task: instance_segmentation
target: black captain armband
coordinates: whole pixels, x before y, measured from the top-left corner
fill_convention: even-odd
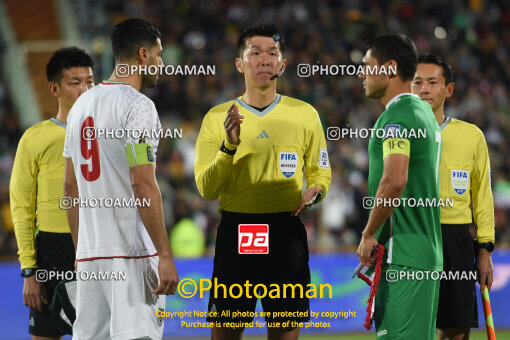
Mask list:
[[[221,151],[229,155],[235,155],[235,152],[236,154],[237,149],[234,150],[230,150],[225,147],[225,143],[223,140],[221,147],[220,146],[220,151]]]

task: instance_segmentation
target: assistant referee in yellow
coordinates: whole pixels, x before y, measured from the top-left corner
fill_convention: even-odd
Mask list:
[[[64,162],[63,151],[67,118],[70,109],[78,97],[89,88],[93,86],[93,60],[84,50],[74,47],[68,47],[56,51],[47,64],[46,71],[50,92],[58,101],[58,112],[55,117],[41,122],[29,128],[19,141],[10,181],[10,202],[21,267],[21,274],[24,278],[23,299],[26,306],[30,307],[29,330],[33,340],[60,339],[63,333],[51,323],[48,307],[58,282],[56,278],[47,281],[51,272],[74,271],[75,252],[65,211],[59,207],[59,198],[63,196],[64,182]],[[35,275],[37,269],[46,270],[47,275]]]
[[[490,181],[490,166],[487,145],[482,131],[475,125],[443,115],[445,99],[451,97],[455,87],[452,68],[444,58],[430,53],[419,56],[417,72],[412,84],[413,92],[429,102],[442,132],[443,143],[439,175],[440,197],[444,200],[453,198],[453,207],[441,207],[441,219],[443,243],[444,270],[460,274],[477,270],[481,289],[486,283],[490,291],[493,279],[493,269],[491,254],[494,248],[495,231],[493,198]],[[475,281],[462,279],[441,281],[437,320],[438,335],[440,340],[449,339],[469,339],[470,328],[478,327],[478,317]],[[473,239],[468,229],[474,219],[477,229],[476,241],[473,245]]]
[[[278,284],[282,288],[284,283],[301,284],[305,290],[310,281],[306,231],[298,216],[302,210],[324,198],[330,186],[331,172],[323,129],[317,111],[309,104],[276,93],[276,79],[284,72],[287,62],[283,57],[284,46],[280,31],[273,24],[252,26],[243,31],[238,40],[238,56],[235,60],[236,69],[244,75],[246,90],[242,96],[213,108],[206,114],[196,143],[195,164],[195,177],[199,193],[208,200],[219,198],[219,211],[222,219],[217,232],[213,276],[228,287],[233,284],[263,284],[270,290],[270,284]],[[251,299],[246,293],[238,299],[211,295],[209,302],[209,310],[225,317],[211,318],[207,321],[236,322],[237,328],[212,327],[212,339],[241,339],[244,327],[242,322],[252,322],[257,299],[251,293]],[[267,297],[261,299],[264,312],[309,312],[309,300],[305,297],[280,299]],[[272,339],[297,339],[300,328],[268,328],[268,336]],[[290,317],[274,318],[266,317],[267,322],[307,321],[310,317],[294,318]],[[226,317],[224,311],[245,311],[246,317]],[[303,174],[306,179],[307,189],[303,195]],[[257,224],[262,226],[243,226],[247,224]]]

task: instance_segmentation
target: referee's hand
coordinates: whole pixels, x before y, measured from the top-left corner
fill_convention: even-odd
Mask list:
[[[292,216],[297,216],[303,211],[314,204],[314,198],[316,194],[322,194],[322,188],[318,187],[311,187],[306,190],[306,191],[303,196],[299,205],[291,215]]]
[[[160,257],[158,267],[159,280],[160,282],[158,287],[152,291],[153,294],[166,295],[174,295],[176,291],[177,286],[179,282],[178,274],[174,263],[172,259],[168,257]]]
[[[480,249],[476,262],[476,266],[479,273],[479,278],[480,290],[483,292],[485,284],[487,287],[490,292],[492,286],[493,280],[493,265],[491,257],[491,253],[490,253],[485,249]]]
[[[44,286],[36,280],[36,275],[29,276],[31,277],[24,278],[23,295],[24,304],[30,308],[36,309],[40,312],[43,312],[43,303],[46,301],[47,304],[46,293]]]
[[[234,145],[238,145],[240,141],[240,125],[243,121],[244,116],[241,115],[238,108],[235,103],[230,107],[227,113],[224,123],[226,133],[228,142]]]

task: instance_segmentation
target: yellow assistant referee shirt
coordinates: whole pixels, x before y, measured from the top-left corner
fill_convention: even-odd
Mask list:
[[[311,105],[296,99],[278,95],[273,103],[261,112],[251,107],[239,98],[214,107],[205,115],[196,144],[195,155],[195,177],[199,193],[208,200],[213,200],[219,197],[219,212],[226,211],[244,213],[270,213],[294,211],[298,206],[302,197],[303,175],[305,176],[308,188],[316,186],[322,188],[324,197],[329,189],[331,178],[331,173],[324,132],[317,112]],[[223,140],[228,149],[235,149],[226,140],[226,132],[223,124],[229,108],[235,102],[244,118],[241,128],[240,137],[241,142],[234,157],[219,150]]]
[[[494,211],[493,198],[490,181],[490,165],[487,145],[482,131],[475,125],[448,117],[441,125],[443,145],[440,166],[440,196],[446,203],[446,198],[453,199],[453,207],[447,206],[441,208],[441,224],[468,224],[474,222],[477,227],[477,238],[479,243],[494,242]],[[473,205],[472,212],[470,207],[471,197]]]
[[[65,161],[63,155],[64,142],[66,130],[64,124],[54,118],[37,124],[27,130],[19,141],[10,182],[10,201],[15,233],[18,245],[21,268],[36,268],[36,253],[34,247],[34,231],[36,226],[41,231],[57,233],[70,233],[65,211],[59,208],[59,198],[63,196],[64,168]]]

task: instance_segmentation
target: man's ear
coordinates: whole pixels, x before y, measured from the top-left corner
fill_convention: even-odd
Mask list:
[[[244,74],[244,68],[243,64],[242,59],[238,57],[238,58],[235,59],[235,64],[238,71],[239,72],[243,74]]]
[[[287,59],[283,59],[282,62],[282,64],[279,74],[283,74],[285,72],[287,64]]]
[[[451,82],[446,87],[445,98],[450,98],[453,94],[455,86],[455,83]]]
[[[50,82],[49,84],[49,88],[51,95],[57,98],[59,97],[59,87],[58,83],[54,82]]]
[[[148,49],[142,46],[142,47],[139,48],[137,54],[137,60],[140,64],[145,65],[149,63],[149,53]]]
[[[390,79],[395,77],[398,76],[398,68],[396,60],[392,60],[394,59],[387,61],[384,65],[385,71],[387,75],[388,75]],[[396,74],[393,73],[393,70],[396,70]],[[381,72],[380,68],[378,71],[379,72]]]

